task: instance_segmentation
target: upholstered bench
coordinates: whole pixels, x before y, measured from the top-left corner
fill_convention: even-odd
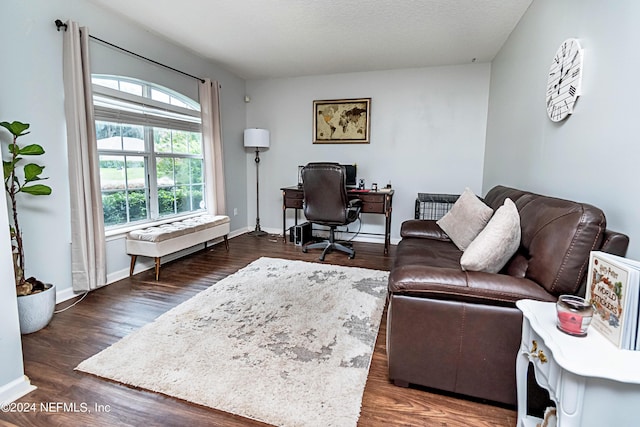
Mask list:
[[[223,236],[226,250],[228,251],[228,236],[230,229],[230,220],[228,216],[222,215],[213,216],[205,214],[183,220],[129,232],[126,238],[126,252],[131,256],[130,277],[133,273],[137,256],[153,257],[155,261],[155,279],[159,279],[161,257],[202,243],[206,246],[209,241]]]

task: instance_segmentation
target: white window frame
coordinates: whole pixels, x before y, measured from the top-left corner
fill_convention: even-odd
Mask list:
[[[148,219],[105,227],[107,235],[114,235],[128,231],[199,214],[207,210],[205,206],[195,210],[168,215],[160,216],[158,202],[158,185],[156,173],[156,159],[161,158],[187,159],[191,158],[202,159],[202,185],[203,204],[206,203],[206,188],[213,184],[206,181],[204,170],[207,161],[212,161],[205,157],[204,146],[200,146],[200,154],[176,153],[156,153],[154,149],[153,128],[160,128],[179,131],[196,132],[202,134],[200,106],[197,102],[172,90],[153,83],[122,76],[100,75],[93,75],[92,78],[103,79],[118,82],[133,83],[142,87],[144,97],[94,83],[93,88],[95,122],[107,122],[125,125],[143,126],[144,151],[124,150],[99,150],[99,155],[134,156],[145,157],[145,182],[147,201]],[[172,99],[185,106],[174,105],[148,98],[151,94],[152,89],[167,95]]]

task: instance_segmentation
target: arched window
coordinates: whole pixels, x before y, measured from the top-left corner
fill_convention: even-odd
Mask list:
[[[205,210],[205,198],[204,161],[199,103],[170,89],[151,83],[122,76],[92,75],[96,130],[100,165],[100,175],[105,226],[112,229],[118,227],[184,215]]]

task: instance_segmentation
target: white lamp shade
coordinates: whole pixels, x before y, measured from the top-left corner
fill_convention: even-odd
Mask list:
[[[249,128],[244,131],[244,147],[261,148],[268,148],[270,145],[270,136],[269,131],[265,129],[254,128]]]

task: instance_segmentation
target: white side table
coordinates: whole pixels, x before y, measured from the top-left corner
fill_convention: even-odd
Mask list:
[[[574,337],[557,330],[555,304],[522,299],[515,304],[523,313],[522,340],[516,363],[516,372],[518,407],[518,427],[536,426],[540,419],[527,415],[527,373],[529,362],[533,364],[537,383],[548,391],[557,408],[558,427],[640,426],[640,351],[620,350],[590,327],[586,337]]]

